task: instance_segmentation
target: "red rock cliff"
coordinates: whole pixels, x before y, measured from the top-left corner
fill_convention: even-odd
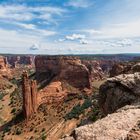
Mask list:
[[[36,81],[31,81],[29,80],[27,72],[24,72],[23,75],[22,91],[23,93],[23,110],[24,116],[27,120],[31,117],[34,112],[36,112],[37,106],[37,92]]]
[[[51,76],[59,81],[64,81],[71,85],[72,86],[76,88],[82,88],[80,89],[86,88],[90,88],[90,74],[88,69],[85,65],[81,63],[81,60],[75,57],[65,56],[36,56],[35,61],[35,65],[37,77],[38,79],[41,73],[47,73],[46,74],[46,75],[44,74],[44,77]]]

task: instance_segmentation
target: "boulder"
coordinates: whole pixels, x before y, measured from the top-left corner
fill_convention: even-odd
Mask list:
[[[102,85],[101,86],[99,90],[99,104],[105,114],[112,113],[118,109],[126,105],[132,104],[133,103],[140,99],[140,73],[137,73],[133,74],[124,74],[111,78],[110,78]]]
[[[119,110],[115,113],[109,115],[102,119],[95,122],[95,123],[83,126],[80,127],[75,129],[73,137],[67,137],[62,139],[65,140],[129,140],[127,139],[130,134],[130,132],[140,119],[140,106],[127,106]],[[139,140],[138,138],[140,138],[137,133],[133,133],[133,138],[137,138],[138,139],[131,139],[134,140]]]

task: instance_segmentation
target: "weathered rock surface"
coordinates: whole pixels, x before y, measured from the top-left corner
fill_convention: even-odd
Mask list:
[[[134,63],[130,62],[132,63],[117,63],[112,66],[112,68],[109,73],[110,73],[110,77],[112,77],[122,74],[132,74],[136,72],[140,72],[140,63]]]
[[[92,82],[96,80],[102,80],[105,76],[105,75],[102,69],[99,61],[93,60],[83,60],[82,63],[83,64],[88,68],[91,76],[91,80]]]
[[[107,117],[104,118],[95,122],[94,124],[86,125],[75,129],[75,134],[73,138],[71,137],[67,137],[62,140],[119,140],[123,139],[122,140],[126,139],[129,132],[132,128],[136,125],[140,118],[140,106],[126,106],[128,107],[124,108],[121,109],[117,112],[107,116]]]
[[[5,57],[1,56],[0,57],[0,70],[6,70],[7,66],[7,62]]]
[[[6,56],[7,60],[7,61],[11,66],[15,68],[15,67],[19,67],[19,65],[34,65],[34,56],[30,56],[26,55],[28,56],[24,56],[12,55],[14,56],[8,55],[10,56]]]
[[[70,85],[76,88],[84,89],[85,88],[90,88],[90,75],[89,71],[87,67],[81,63],[80,59],[76,58],[77,57],[57,56],[36,56],[35,61],[36,72],[37,78],[38,80],[41,76],[41,74],[43,74],[43,78],[46,77],[46,79],[50,79],[52,78],[56,80],[66,82]]]
[[[124,74],[111,78],[108,79],[100,88],[99,99],[99,103],[102,110],[106,116],[100,120],[98,120],[94,123],[89,125],[82,126],[74,130],[75,133],[74,133],[73,137],[67,137],[62,140],[70,140],[68,139],[77,140],[140,140],[140,129],[139,125],[140,119],[140,73],[135,73],[133,74]]]
[[[131,104],[135,102],[140,99],[140,73],[137,73],[133,74],[123,74],[109,79],[102,85],[101,85],[100,89],[99,93],[100,91],[99,97],[100,95],[99,102],[99,103],[102,109],[105,114],[112,113],[117,110],[117,109],[126,105]]]
[[[85,65],[83,65],[79,59],[71,57],[60,57],[53,56],[49,57],[43,56],[37,56],[35,60],[36,74],[38,82],[39,87],[39,91],[37,91],[37,87],[35,81],[30,81],[29,77],[28,77],[26,71],[23,75],[23,108],[25,116],[25,118],[29,119],[32,115],[33,113],[37,111],[37,109],[40,105],[44,103],[51,104],[59,104],[64,101],[65,98],[70,91],[73,93],[76,89],[79,91],[83,90],[88,93],[89,93],[90,89],[90,75],[89,71]]]
[[[2,56],[0,56],[0,76],[9,77],[10,77],[10,68],[9,70],[8,65],[6,57]]]
[[[130,131],[127,135],[126,139],[124,140],[140,140],[140,119],[137,123]]]
[[[23,75],[22,91],[23,93],[23,109],[24,117],[28,120],[32,115],[32,114],[36,112],[38,103],[37,102],[37,88],[36,81],[30,81],[28,77],[27,72],[24,72]]]

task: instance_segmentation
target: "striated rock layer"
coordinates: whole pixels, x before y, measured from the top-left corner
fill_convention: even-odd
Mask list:
[[[8,65],[7,58],[3,56],[0,56],[0,76],[8,77],[12,76],[9,74],[11,74],[10,69],[9,70]]]
[[[19,67],[19,65],[32,65],[30,66],[34,65],[34,56],[27,56],[29,55],[26,56],[22,55],[24,56],[12,55],[14,56],[10,55],[5,57],[7,58],[7,62],[12,66],[10,67],[16,68],[14,67]]]
[[[27,72],[24,72],[23,75],[22,91],[23,93],[23,109],[24,115],[27,120],[32,116],[32,114],[36,112],[37,108],[37,88],[36,81],[30,81],[28,77]]]
[[[62,140],[130,140],[128,139],[135,140],[140,140],[140,130],[139,126],[140,118],[140,73],[136,73],[132,74],[123,74],[109,79],[100,87],[99,100],[100,108],[101,106],[103,113],[107,116],[99,120],[92,124],[83,126],[75,129],[73,137],[67,137]]]
[[[119,108],[129,104],[131,104],[135,102],[140,99],[140,73],[136,73],[134,74],[124,74],[111,78],[110,78],[102,85],[101,85],[100,89],[99,93],[100,91],[99,97],[100,95],[99,102],[99,103],[102,109],[105,114],[111,113],[113,112]]]
[[[89,71],[86,66],[81,63],[80,59],[73,57],[67,57],[61,56],[63,57],[57,56],[53,56],[49,57],[43,56],[37,56],[35,59],[36,77],[37,83],[38,81],[38,86],[39,88],[37,89],[36,81],[30,81],[28,77],[26,71],[23,75],[23,107],[25,118],[28,119],[36,112],[38,107],[42,104],[44,103],[51,104],[59,104],[64,101],[65,97],[70,93],[75,93],[83,91],[89,93],[91,85],[90,84],[90,75]]]
[[[140,72],[140,63],[134,63],[130,62],[132,63],[117,63],[112,66],[112,68],[109,73],[110,73],[110,77],[112,77],[122,74],[132,74],[136,72]]]
[[[87,67],[81,63],[81,60],[75,57],[59,56],[36,56],[35,61],[36,72],[37,78],[38,79],[41,77],[47,76],[46,77],[46,79],[50,79],[52,78],[56,80],[67,82],[70,85],[76,88],[82,88],[80,89],[86,88],[90,88],[90,75],[89,71]],[[41,76],[42,74],[44,76]]]

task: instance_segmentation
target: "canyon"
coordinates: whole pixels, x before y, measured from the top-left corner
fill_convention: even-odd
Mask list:
[[[3,99],[7,99],[7,103],[4,105],[5,101],[1,99],[2,107],[0,110],[3,114],[3,118],[5,114],[3,109],[7,108],[8,117],[0,124],[4,124],[0,128],[0,135],[4,140],[8,140],[11,138],[15,140],[22,139],[20,140],[31,139],[38,139],[57,140],[62,138],[63,140],[86,139],[92,140],[97,139],[108,139],[112,140],[115,138],[132,138],[137,140],[139,136],[139,95],[140,65],[139,61],[126,59],[126,62],[123,56],[120,57],[104,56],[99,57],[95,56],[47,56],[43,55],[31,56],[15,56],[2,56],[0,60],[1,70],[5,74],[1,78],[9,82],[9,94],[5,94]],[[105,124],[109,121],[109,125]],[[118,126],[122,128],[121,130]]]

